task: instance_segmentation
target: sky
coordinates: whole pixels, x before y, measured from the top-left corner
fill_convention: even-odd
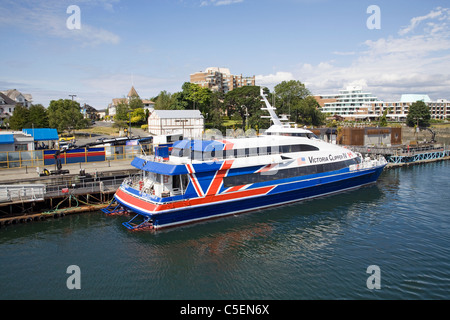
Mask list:
[[[315,95],[335,93],[349,85],[356,85],[385,101],[398,101],[402,93],[428,94],[433,101],[442,98],[450,100],[450,2],[442,0],[389,0],[149,0],[145,1],[129,0],[0,0],[0,30],[1,48],[0,90],[14,89],[33,95],[33,103],[48,106],[51,100],[74,98],[82,104],[87,103],[98,110],[105,109],[113,98],[125,97],[133,84],[141,98],[148,99],[156,96],[163,90],[173,93],[181,90],[182,83],[189,81],[190,74],[212,67],[229,68],[232,74],[256,77],[256,85],[267,86],[270,90],[281,81],[299,80]]]

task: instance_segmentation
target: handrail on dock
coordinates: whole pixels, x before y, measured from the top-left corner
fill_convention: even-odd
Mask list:
[[[45,196],[46,192],[46,186],[43,184],[29,184],[27,185],[0,185],[0,202],[28,201],[43,200]]]

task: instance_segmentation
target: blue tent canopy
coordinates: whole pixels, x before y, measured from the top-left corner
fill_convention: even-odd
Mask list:
[[[32,129],[28,128],[29,129],[23,129],[22,131],[27,134],[29,134],[33,136],[35,141],[44,141],[55,140],[59,140],[59,137],[56,129],[46,128],[36,128]]]
[[[193,140],[191,144],[192,146],[192,150],[196,151],[209,152],[215,150],[223,150],[224,148],[224,143],[218,142],[220,141],[210,140]]]
[[[14,142],[14,135],[12,134],[0,134],[0,144],[13,144]]]

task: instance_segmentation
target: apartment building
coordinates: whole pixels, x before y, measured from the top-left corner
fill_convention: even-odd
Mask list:
[[[233,75],[228,68],[209,67],[204,71],[197,72],[190,75],[190,82],[197,84],[204,88],[208,88],[212,90],[212,91],[226,93],[236,88],[246,86],[255,86],[255,76],[249,77],[245,77],[241,75]]]
[[[428,95],[420,94],[403,94],[399,101],[385,102],[378,102],[369,104],[365,109],[360,110],[359,117],[365,117],[368,115],[372,118],[377,118],[380,116],[388,109],[386,117],[396,121],[405,121],[410,107],[414,102],[423,101],[429,108],[432,119],[444,120],[450,117],[450,101],[443,99],[439,99],[433,102]]]
[[[340,116],[348,120],[356,120],[360,119],[377,120],[387,110],[387,118],[397,121],[405,121],[408,113],[409,108],[415,101],[423,101],[430,109],[431,119],[445,119],[450,118],[450,101],[443,99],[432,101],[428,95],[422,94],[402,94],[399,101],[382,101],[368,92],[364,92],[361,87],[347,87],[346,89],[340,90],[338,94],[319,95],[314,96],[320,105],[323,113]]]
[[[380,101],[376,96],[374,96],[369,92],[364,92],[361,87],[355,86],[349,86],[345,89],[339,90],[338,94],[319,95],[315,97],[322,109],[322,113],[328,113],[332,115],[337,115],[347,119],[350,118],[357,118],[361,110],[365,110],[372,103]]]

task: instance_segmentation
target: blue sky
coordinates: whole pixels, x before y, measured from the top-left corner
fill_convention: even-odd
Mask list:
[[[257,84],[271,88],[283,80],[300,80],[315,94],[332,93],[348,85],[359,85],[384,100],[398,100],[403,93],[426,93],[434,100],[441,98],[450,99],[450,3],[445,1],[317,0],[154,0],[147,1],[119,0],[52,0],[46,1],[24,0],[0,0],[0,36],[3,46],[1,54],[0,90],[16,89],[33,95],[33,102],[48,106],[50,100],[64,98],[73,93],[80,103],[85,103],[102,110],[115,98],[125,96],[133,83],[141,98],[151,98],[163,90],[170,92],[180,91],[183,83],[189,80],[189,74],[211,67],[226,67],[233,73],[256,77]],[[80,7],[80,30],[67,29],[66,21],[72,15],[66,11],[71,4]],[[366,11],[371,4],[380,7],[380,29],[368,29],[366,23],[371,14]]]

